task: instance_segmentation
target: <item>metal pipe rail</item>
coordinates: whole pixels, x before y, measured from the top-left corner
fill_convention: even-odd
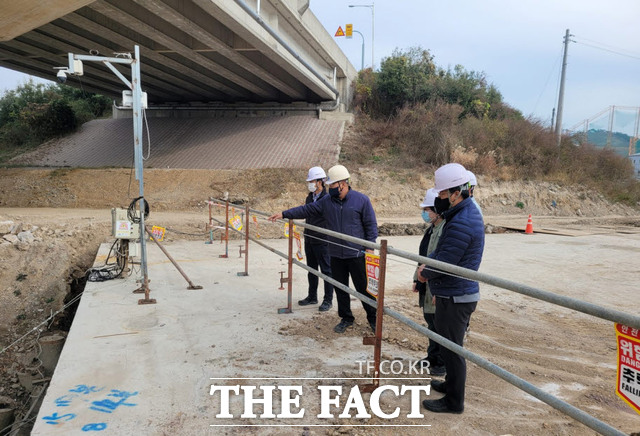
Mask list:
[[[448,273],[475,281],[481,282],[512,291],[534,298],[610,321],[620,323],[640,330],[640,316],[634,315],[614,309],[604,307],[570,297],[560,295],[533,287],[464,268],[394,248],[390,246],[387,253],[424,264],[431,269]],[[304,223],[295,223],[299,226],[351,242],[357,243],[372,249],[379,249],[381,245]]]
[[[385,306],[383,312],[395,319],[452,351],[563,413],[601,434],[620,436],[624,433],[604,422],[544,391],[523,379],[492,363],[488,360],[464,348],[395,311]],[[601,318],[617,322],[621,322],[632,327],[640,326],[640,318],[618,311],[605,308],[568,297],[558,296],[550,292],[520,284],[424,257],[400,250],[388,247],[388,253],[431,266],[436,269],[466,278],[500,287]],[[337,288],[373,307],[377,307],[376,301],[363,295],[315,269],[295,259],[291,259],[292,263],[330,283]],[[298,225],[340,239],[360,244],[369,249],[379,249],[381,245],[304,223],[295,222]],[[288,255],[250,236],[249,240],[288,260]],[[247,209],[256,215],[271,216],[264,212]],[[244,232],[231,228],[243,236]],[[621,315],[620,319],[615,317]]]
[[[522,294],[534,298],[613,322],[617,322],[640,330],[640,316],[634,315],[614,309],[601,306],[570,297],[564,296],[509,280],[496,277],[490,275],[432,259],[388,246],[388,253],[424,264],[432,269],[448,273],[475,281],[481,282]],[[380,244],[375,243],[301,222],[296,221],[295,225],[350,242],[356,243],[370,249],[380,249]],[[264,216],[271,216],[265,212],[249,209],[253,213]]]

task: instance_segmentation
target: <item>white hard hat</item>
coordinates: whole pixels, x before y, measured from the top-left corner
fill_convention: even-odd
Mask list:
[[[476,177],[474,173],[468,170],[467,171],[470,179],[469,180],[470,187],[471,186],[475,186],[478,184],[477,181]]]
[[[439,192],[452,188],[457,187],[469,182],[469,174],[463,166],[457,163],[450,163],[438,168],[435,172],[435,189]]]
[[[339,181],[350,179],[350,175],[347,169],[342,165],[335,165],[328,170],[328,179],[326,182],[327,184],[331,184],[335,183]]]
[[[425,196],[421,204],[420,205],[421,208],[429,207],[433,207],[435,198],[438,197],[439,192],[435,189],[431,188],[426,191]]]
[[[308,182],[317,180],[322,179],[326,179],[326,175],[324,171],[321,167],[313,167],[309,169],[308,175],[306,181]]]

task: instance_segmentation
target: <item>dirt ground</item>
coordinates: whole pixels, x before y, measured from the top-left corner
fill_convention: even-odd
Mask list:
[[[138,191],[138,183],[127,169],[44,169],[10,168],[0,170],[0,222],[10,221],[22,231],[30,231],[36,239],[30,243],[13,244],[0,239],[0,343],[4,348],[30,331],[67,302],[93,262],[99,243],[110,241],[111,207],[126,207]],[[565,336],[553,335],[558,328],[558,311],[551,308],[529,311],[524,303],[497,297],[484,302],[473,325],[468,346],[484,355],[497,354],[494,362],[519,375],[529,375],[538,384],[544,384],[552,391],[558,386],[575,386],[574,393],[601,419],[612,413],[625,429],[640,432],[640,418],[609,390],[612,367],[599,364],[604,355],[609,362],[613,353],[610,324],[580,317],[568,318],[563,311]],[[145,195],[151,206],[148,224],[167,227],[166,241],[207,239],[208,197],[220,198],[227,193],[230,200],[266,212],[275,212],[301,203],[306,195],[305,172],[283,171],[171,170],[145,169]],[[615,234],[637,233],[640,223],[638,210],[608,203],[602,196],[579,187],[565,187],[547,183],[485,181],[480,174],[477,198],[484,210],[486,223],[508,221],[525,228],[527,214],[533,214],[535,225],[542,222],[559,228],[576,226],[589,233],[601,233],[603,225],[616,226]],[[369,194],[385,234],[421,234],[424,228],[421,224],[418,205],[426,189],[434,183],[429,175],[385,171],[375,168],[357,168],[352,170],[354,188]],[[0,354],[0,395],[23,401],[29,396],[18,382],[17,373],[32,364],[36,349],[34,333]],[[514,395],[507,401],[528,404],[529,409],[539,411],[538,423],[517,434],[584,434],[587,429],[523,394]],[[495,394],[494,385],[505,383],[470,364],[470,377],[481,381],[469,391],[469,400],[505,405]],[[418,358],[427,351],[418,335],[401,328],[392,320],[386,341],[416,353]],[[507,433],[520,418],[501,406],[477,418],[494,421],[492,434]],[[281,333],[315,337],[318,324],[335,321],[315,315],[304,321],[296,321]],[[584,363],[568,370],[559,351],[577,337],[582,338],[579,355],[565,356]],[[616,281],[620,275],[614,269],[616,256],[637,256],[638,247],[636,238],[626,254],[615,251],[607,252],[612,267],[602,271]],[[394,289],[399,308],[416,311],[414,295]],[[543,263],[544,270],[568,282],[566,273],[534,256],[530,261]],[[580,271],[598,263],[587,256],[575,260],[572,271]],[[279,237],[279,231],[264,224],[260,229],[263,237]],[[62,327],[69,321],[57,316],[52,325]],[[523,324],[533,333],[522,338]],[[587,384],[603,388],[585,390]],[[221,209],[214,209],[214,215],[221,217]],[[619,309],[634,312],[634,307],[623,307]]]

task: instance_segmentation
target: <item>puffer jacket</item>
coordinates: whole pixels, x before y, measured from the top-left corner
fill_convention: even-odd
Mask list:
[[[305,228],[304,231],[304,237],[305,244],[318,245],[327,245],[327,235]],[[314,215],[306,218],[305,223],[318,227],[327,228],[326,218],[320,215]],[[314,202],[313,197],[313,193],[310,192],[306,198],[305,204],[309,204]],[[315,202],[322,200],[321,199],[328,195],[325,189],[319,195]]]
[[[437,248],[427,257],[440,261],[477,271],[481,262],[484,246],[484,225],[482,217],[469,197],[457,205],[444,212],[443,216],[446,221]],[[477,282],[445,274],[440,271],[425,268],[422,273],[423,277],[427,278],[431,293],[436,296],[457,296],[479,292],[479,286]]]
[[[378,235],[376,216],[369,198],[365,195],[350,188],[348,193],[343,200],[326,195],[315,202],[296,207],[282,212],[283,218],[288,219],[300,219],[315,216],[323,216],[327,223],[327,229],[372,242],[375,242]],[[329,236],[329,256],[344,259],[364,256],[365,247],[355,243],[349,242]]]

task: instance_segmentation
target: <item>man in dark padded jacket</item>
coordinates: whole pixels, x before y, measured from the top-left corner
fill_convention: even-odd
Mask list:
[[[341,165],[336,165],[329,169],[327,184],[329,188],[329,194],[318,201],[294,208],[272,215],[269,220],[274,221],[278,219],[300,219],[315,216],[323,216],[326,220],[328,229],[371,242],[375,242],[378,235],[376,216],[370,201],[366,195],[351,189],[349,183],[350,175],[347,169]],[[371,297],[366,291],[367,285],[365,258],[365,247],[359,244],[342,240],[337,238],[329,237],[329,252],[331,259],[331,268],[333,278],[348,287],[350,275],[357,291],[366,296]],[[338,313],[342,321],[334,327],[334,332],[341,333],[353,325],[354,319],[350,306],[350,295],[336,287],[335,291],[338,304]],[[367,314],[367,319],[371,328],[375,331],[376,315],[376,309],[363,302],[363,306]]]
[[[439,261],[478,271],[484,248],[484,223],[480,213],[469,197],[469,174],[461,164],[452,163],[440,167],[435,173],[435,188],[439,193],[439,198],[449,203],[449,207],[442,213],[445,223],[437,248],[428,257]],[[479,286],[477,282],[448,274],[436,269],[421,267],[418,273],[418,280],[428,281],[430,291],[436,298],[435,324],[436,332],[462,347],[466,327],[479,299]],[[444,393],[445,397],[435,400],[424,400],[423,405],[426,409],[438,413],[462,413],[464,409],[464,398],[466,378],[466,364],[465,359],[444,347],[440,347],[446,370],[445,381],[431,381],[431,387],[434,391]]]

